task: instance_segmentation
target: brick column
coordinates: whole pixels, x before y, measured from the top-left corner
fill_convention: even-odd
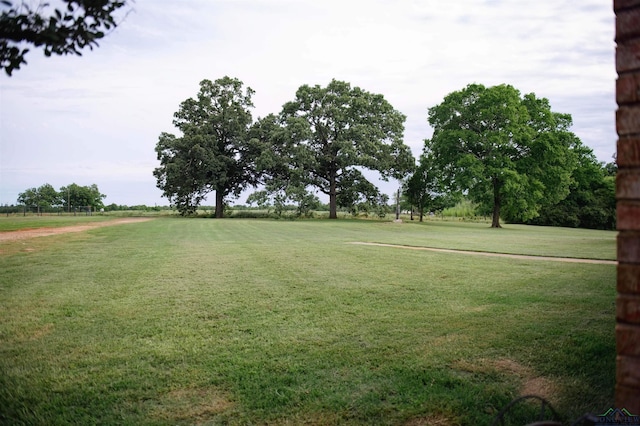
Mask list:
[[[616,86],[616,96],[618,107],[616,115],[616,124],[618,136],[617,153],[618,170],[616,195],[617,199],[618,256],[617,289],[617,319],[616,330],[617,364],[615,402],[617,408],[625,408],[633,414],[640,414],[640,0],[614,0],[614,9],[616,16],[616,68],[618,75]]]

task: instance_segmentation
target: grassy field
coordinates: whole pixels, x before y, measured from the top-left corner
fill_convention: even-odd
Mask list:
[[[0,259],[0,424],[329,424],[489,425],[498,411],[519,394],[534,393],[546,397],[568,421],[586,412],[600,413],[612,406],[615,371],[615,266],[508,259],[346,244],[357,241],[510,253],[604,259],[615,259],[615,232],[512,226],[492,231],[484,224],[449,222],[403,223],[345,220],[274,221],[161,218],[148,222],[93,229],[87,232],[3,243]],[[526,406],[515,415],[515,425],[534,419],[535,408]]]
[[[55,228],[60,227],[78,225],[108,221],[117,218],[140,217],[156,217],[175,216],[175,213],[170,211],[151,211],[129,210],[128,211],[100,212],[95,212],[90,216],[83,213],[74,214],[72,213],[46,213],[39,215],[30,213],[26,215],[18,214],[0,215],[0,232],[47,227]]]
[[[107,221],[112,219],[111,217],[98,215],[89,216],[81,215],[76,216],[70,215],[42,215],[44,216],[30,215],[24,216],[18,215],[13,216],[0,216],[0,232],[47,227],[55,228],[60,227],[77,225]]]

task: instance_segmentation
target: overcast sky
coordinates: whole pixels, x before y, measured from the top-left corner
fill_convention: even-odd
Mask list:
[[[151,172],[159,165],[154,149],[161,131],[175,132],[171,120],[181,101],[197,95],[200,80],[234,76],[255,90],[253,119],[280,111],[282,104],[293,99],[297,88],[304,84],[325,86],[334,78],[382,95],[396,108],[406,115],[405,140],[417,158],[432,131],[427,122],[427,109],[441,102],[444,96],[473,82],[491,86],[504,83],[549,99],[553,110],[573,115],[573,130],[601,161],[610,162],[616,146],[615,115],[614,17],[611,1],[591,0],[325,0],[136,0],[125,20],[94,49],[79,57],[46,57],[34,48],[27,56],[28,64],[11,77],[0,75],[0,204],[15,204],[19,192],[50,182],[56,189],[71,183],[95,185],[107,196],[104,203],[167,205]],[[394,182],[379,186],[390,195],[398,185]]]

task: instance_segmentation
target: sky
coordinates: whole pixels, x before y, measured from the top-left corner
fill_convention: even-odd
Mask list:
[[[154,150],[161,132],[178,133],[171,123],[181,101],[197,95],[200,80],[231,76],[255,90],[253,119],[280,111],[283,104],[294,99],[296,90],[304,84],[325,86],[334,78],[382,96],[406,116],[404,139],[417,159],[432,131],[427,121],[427,109],[440,103],[446,95],[476,82],[488,86],[510,84],[523,94],[532,92],[549,100],[553,111],[572,114],[573,131],[601,162],[612,162],[616,147],[615,116],[615,21],[611,1],[587,0],[356,0],[137,0],[120,13],[121,24],[100,41],[100,46],[79,56],[46,57],[35,47],[26,57],[28,63],[10,77],[0,74],[0,205],[16,205],[19,192],[48,183],[58,189],[69,184],[97,185],[105,197],[104,204],[168,206],[152,173],[159,164]],[[387,195],[395,192],[399,182],[375,182]],[[243,204],[250,191],[234,202]]]

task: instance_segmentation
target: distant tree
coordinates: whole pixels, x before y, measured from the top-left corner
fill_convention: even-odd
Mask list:
[[[557,203],[568,194],[571,174],[577,162],[571,148],[580,142],[570,130],[571,115],[552,112],[548,100],[531,94],[521,97],[519,91],[508,85],[489,87],[472,83],[464,89],[447,95],[442,103],[429,109],[429,122],[434,129],[433,137],[425,142],[425,149],[433,153],[435,165],[441,170],[444,182],[455,190],[468,192],[468,197],[482,209],[492,211],[492,227],[500,227],[500,218],[502,214],[509,220],[528,220],[537,216],[543,206]]]
[[[33,187],[28,189],[23,192],[19,193],[17,200],[18,204],[23,205],[28,207],[39,206],[39,198],[37,188]]]
[[[98,40],[104,37],[105,33],[119,25],[114,14],[130,0],[60,0],[57,7],[52,8],[51,4],[39,1],[33,7],[33,2],[1,0],[0,4],[6,8],[0,14],[0,66],[10,76],[15,69],[19,69],[22,64],[26,64],[25,56],[29,50],[25,45],[31,45],[37,47],[43,46],[45,56],[70,54],[81,55],[81,50],[87,47],[91,49],[98,44]]]
[[[36,207],[39,214],[42,209],[58,206],[61,204],[60,194],[53,188],[53,186],[47,183],[37,188],[30,188],[19,194],[17,202],[28,207]]]
[[[615,230],[616,222],[615,175],[617,167],[613,163],[605,164],[599,162],[589,147],[579,146],[574,149],[578,159],[578,164],[572,175],[572,180],[568,196],[560,202],[543,207],[540,212],[540,216],[527,221],[528,224],[553,226],[573,227]]]
[[[615,177],[617,173],[618,169],[617,164],[614,162],[609,162],[611,163],[606,163],[604,166],[604,171],[606,176],[613,177]]]
[[[291,200],[296,206],[296,214],[299,216],[311,216],[314,210],[318,208],[320,204],[320,200],[316,195],[305,188],[299,187],[289,187],[285,193],[288,200]]]
[[[285,104],[279,116],[270,116],[262,126],[262,143],[270,152],[262,162],[268,166],[267,176],[282,182],[288,182],[295,187],[314,187],[329,197],[330,218],[337,219],[338,196],[342,190],[353,190],[353,186],[341,185],[358,169],[378,170],[384,179],[403,177],[412,166],[414,161],[409,148],[402,141],[405,116],[396,110],[380,95],[367,92],[357,87],[351,87],[349,83],[333,80],[325,87],[304,85],[298,89],[295,100]],[[277,160],[275,153],[279,153],[281,160]]]
[[[74,183],[60,188],[59,193],[64,209],[69,210],[72,208],[91,208],[92,212],[104,207],[103,200],[107,196],[101,193],[96,184],[93,184],[89,186],[80,186]]]
[[[404,181],[402,193],[410,205],[413,213],[413,207],[417,208],[419,213],[419,221],[422,222],[426,208],[430,211],[437,211],[454,204],[454,197],[444,193],[439,170],[434,165],[433,155],[429,152],[425,151],[420,158],[419,164],[411,175]]]
[[[380,194],[375,201],[375,204],[373,204],[375,213],[381,218],[384,218],[391,210],[389,203],[389,196],[385,194]]]
[[[38,193],[41,200],[43,204],[42,205],[46,207],[54,207],[58,206],[62,204],[60,193],[56,191],[52,185],[46,183],[38,188]]]
[[[10,214],[24,212],[24,206],[19,204],[21,204],[22,203],[18,203],[18,205],[11,205],[5,204],[1,206],[0,207],[0,214],[6,214],[7,216]]]
[[[181,103],[173,123],[182,133],[181,138],[168,133],[162,133],[156,146],[156,153],[161,165],[152,172],[157,180],[157,185],[182,215],[193,214],[209,192],[215,191],[216,196],[215,217],[220,218],[224,216],[225,197],[238,196],[246,187],[255,185],[259,180],[255,168],[255,160],[259,152],[251,143],[248,132],[253,119],[249,110],[253,105],[251,98],[254,92],[250,87],[243,91],[243,84],[240,80],[228,77],[224,77],[213,82],[204,79],[200,84],[200,90],[196,99],[190,98]]]
[[[381,194],[378,188],[364,177],[362,173],[356,169],[350,169],[341,174],[337,180],[337,203],[338,207],[345,208],[355,216],[361,211],[368,213],[372,210],[376,210],[379,207]]]
[[[246,202],[250,207],[254,204],[261,209],[265,209],[269,212],[273,205],[268,192],[264,190],[259,190],[261,191],[256,191],[250,194],[247,198]]]

